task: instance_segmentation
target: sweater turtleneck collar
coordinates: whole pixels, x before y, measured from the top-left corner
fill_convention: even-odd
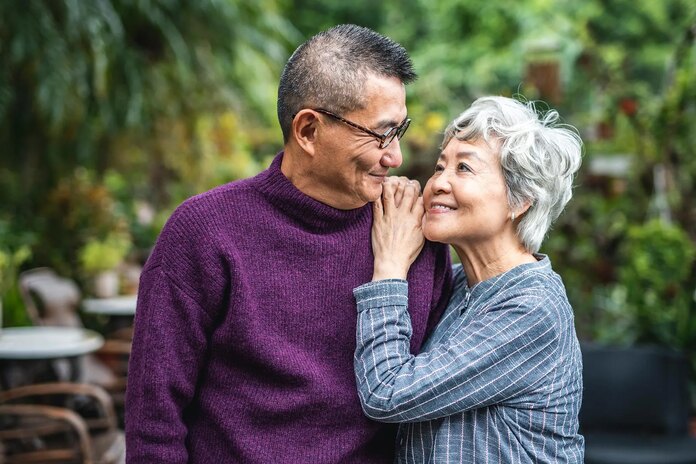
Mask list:
[[[334,230],[349,226],[357,221],[365,221],[371,223],[371,204],[351,210],[343,210],[332,207],[310,197],[296,188],[286,176],[280,170],[284,152],[280,151],[276,156],[267,170],[257,176],[259,189],[270,203],[282,210],[291,218],[301,224],[313,228]]]

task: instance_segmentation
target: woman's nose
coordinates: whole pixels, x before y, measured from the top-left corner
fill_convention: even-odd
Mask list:
[[[451,190],[451,184],[449,178],[448,170],[444,170],[434,174],[429,181],[430,187],[434,193],[449,193]]]

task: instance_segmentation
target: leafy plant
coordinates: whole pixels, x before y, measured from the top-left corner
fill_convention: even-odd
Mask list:
[[[82,219],[102,214],[92,208],[97,199],[84,209],[80,204],[84,197],[69,199],[76,169],[90,172],[93,184],[101,184],[104,174],[112,167],[124,173],[140,194],[138,198],[149,200],[158,211],[171,207],[169,192],[189,166],[197,164],[200,152],[191,138],[202,115],[234,111],[243,115],[249,126],[271,127],[274,119],[275,93],[280,67],[300,39],[294,27],[283,18],[276,0],[202,0],[198,1],[176,0],[104,0],[96,2],[55,1],[26,3],[21,9],[0,1],[0,143],[3,147],[0,160],[0,218],[9,216],[18,227],[38,233],[32,261],[37,265],[50,265],[63,275],[75,276],[77,250],[90,237],[97,236]],[[175,158],[183,167],[178,171],[172,169],[169,161]],[[282,144],[279,131],[274,131],[276,147]],[[165,143],[173,139],[177,146]]]
[[[696,246],[680,227],[660,220],[652,220],[645,224],[631,227],[620,249],[616,283],[605,287],[600,298],[596,302],[605,313],[603,319],[604,325],[614,325],[618,322],[625,330],[619,333],[599,330],[597,334],[600,340],[610,342],[632,342],[657,344],[687,350],[696,348],[696,306],[693,293],[696,288],[694,277],[694,266],[696,262]]]
[[[0,218],[0,305],[2,309],[2,326],[16,326],[29,325],[30,322],[18,289],[17,280],[22,265],[26,263],[31,257],[35,239],[34,235],[25,231],[17,230],[15,226],[11,221]]]
[[[17,278],[21,264],[30,258],[31,254],[31,250],[26,244],[12,251],[6,248],[0,248],[0,307],[2,315],[0,326],[7,326],[26,325],[29,321],[23,306],[17,285]]]
[[[23,246],[13,252],[5,249],[0,249],[0,296],[2,296],[16,283],[16,279],[20,265],[31,256],[31,252],[28,246]]]
[[[110,234],[104,240],[94,239],[88,240],[78,253],[82,270],[87,275],[91,275],[103,271],[112,270],[122,263],[127,255],[131,247],[131,242],[129,237],[122,234]]]
[[[128,219],[108,188],[96,179],[93,173],[83,168],[77,168],[71,176],[62,180],[49,194],[36,221],[36,228],[40,231],[43,238],[36,250],[34,257],[38,265],[53,267],[59,274],[80,280],[80,276],[76,271],[80,268],[78,252],[90,240],[103,241],[112,234],[128,236]]]
[[[627,287],[627,304],[635,316],[639,331],[639,341],[648,342],[656,342],[667,345],[686,348],[696,341],[696,314],[694,314],[693,295],[696,285],[692,278],[696,247],[683,230],[675,225],[669,225],[657,219],[640,226],[635,226],[629,229],[627,240],[622,250],[623,263],[619,268],[619,282]]]

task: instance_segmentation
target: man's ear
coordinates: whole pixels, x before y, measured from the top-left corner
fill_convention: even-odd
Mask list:
[[[316,112],[309,109],[303,109],[295,115],[292,123],[291,134],[295,141],[304,151],[312,156],[316,153],[316,144],[320,120]]]

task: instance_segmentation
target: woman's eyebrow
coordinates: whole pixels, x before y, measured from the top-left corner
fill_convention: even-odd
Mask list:
[[[456,154],[457,159],[466,158],[473,158],[479,161],[480,162],[485,163],[485,161],[479,156],[477,152],[473,151],[465,150],[466,151],[461,151]]]
[[[487,164],[478,154],[477,152],[468,150],[464,150],[456,153],[455,157],[459,160],[463,158],[473,158],[477,160],[482,163]],[[438,160],[445,160],[446,156],[444,152],[439,155]]]

